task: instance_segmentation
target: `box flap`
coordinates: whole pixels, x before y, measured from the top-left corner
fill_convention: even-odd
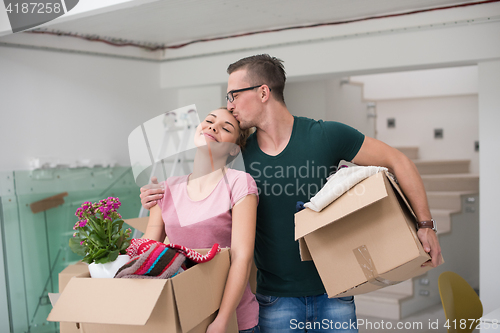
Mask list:
[[[411,213],[414,217],[416,219],[417,219],[416,215],[413,210],[399,186],[390,174],[386,171],[385,173],[392,186],[397,192],[408,208]]]
[[[178,311],[182,332],[188,332],[209,316],[219,309],[230,265],[229,253],[229,249],[224,249],[214,257],[211,261],[197,265],[171,279]]]
[[[301,238],[297,241],[299,241],[299,250],[300,256],[302,261],[308,261],[313,260],[306,242],[304,238]]]
[[[67,266],[64,270],[60,272],[58,276],[59,278],[59,292],[62,292],[67,284],[70,280],[71,278],[76,277],[88,277],[89,275],[88,264],[84,263],[80,261],[80,262],[77,263],[72,265]]]
[[[162,292],[169,280],[160,279],[156,280],[150,279],[103,279],[81,278],[72,278],[67,285],[48,317],[48,321],[130,325],[145,325],[149,318]]]
[[[52,307],[54,307],[58,300],[60,296],[60,293],[48,293],[48,296],[51,303]]]
[[[359,183],[341,196],[320,212],[316,212],[307,208],[295,214],[295,240],[299,239],[312,232],[353,213],[388,196],[384,183],[384,173],[378,173]],[[365,191],[366,187],[373,190]]]
[[[146,231],[149,219],[149,216],[145,217],[129,219],[125,219],[124,222],[134,228],[144,233]]]

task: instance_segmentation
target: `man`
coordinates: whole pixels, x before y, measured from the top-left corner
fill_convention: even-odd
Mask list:
[[[246,171],[254,177],[259,189],[259,200],[255,249],[255,261],[258,271],[256,296],[260,304],[259,325],[263,333],[293,331],[293,323],[321,323],[324,319],[338,323],[348,331],[357,332],[355,309],[353,297],[329,299],[312,260],[301,262],[297,243],[294,239],[294,216],[297,201],[307,201],[320,189],[329,173],[324,170],[331,170],[343,159],[359,165],[385,166],[396,176],[420,223],[417,234],[425,250],[430,253],[433,260],[425,264],[435,267],[440,264],[441,250],[436,234],[430,227],[434,225],[429,209],[423,183],[414,164],[402,153],[378,140],[367,137],[350,127],[336,122],[326,122],[291,116],[285,103],[283,93],[286,77],[282,61],[268,55],[258,55],[239,60],[228,67],[228,80],[227,107],[239,122],[241,128],[256,127],[256,131],[249,139],[243,153]],[[153,205],[160,191],[141,189],[141,201],[146,208]]]

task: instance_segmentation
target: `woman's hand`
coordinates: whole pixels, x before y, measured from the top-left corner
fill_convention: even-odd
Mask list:
[[[228,330],[227,329],[228,322],[223,320],[219,317],[221,316],[217,316],[215,320],[209,325],[206,332],[209,333],[224,333]]]
[[[207,331],[208,332],[225,332],[229,319],[236,309],[240,301],[248,282],[253,259],[256,223],[256,215],[258,199],[256,195],[251,194],[239,200],[233,207],[232,214],[231,258],[231,264],[228,275],[220,308],[216,318]]]
[[[145,232],[142,238],[144,238],[162,242],[164,241],[166,236],[165,229],[164,221],[163,221],[161,208],[157,205],[150,210],[150,214],[147,227]]]

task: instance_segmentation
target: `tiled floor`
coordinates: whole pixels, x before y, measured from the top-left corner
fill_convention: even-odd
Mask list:
[[[446,319],[441,303],[428,309],[411,316],[398,321],[362,316],[358,316],[358,324],[362,322],[364,323],[358,326],[359,333],[366,333],[370,332],[383,333],[394,332],[417,333],[447,333],[447,329],[444,326]]]

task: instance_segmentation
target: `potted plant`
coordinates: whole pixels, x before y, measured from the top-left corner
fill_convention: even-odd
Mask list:
[[[73,228],[75,231],[69,242],[70,247],[73,252],[84,257],[82,261],[89,264],[89,270],[92,277],[113,277],[116,271],[129,260],[126,250],[131,241],[130,239],[131,229],[123,230],[123,226],[124,222],[121,216],[117,211],[121,204],[118,198],[109,197],[93,204],[88,201],[83,203],[77,210],[75,214],[79,219]],[[104,273],[108,276],[99,276]]]

